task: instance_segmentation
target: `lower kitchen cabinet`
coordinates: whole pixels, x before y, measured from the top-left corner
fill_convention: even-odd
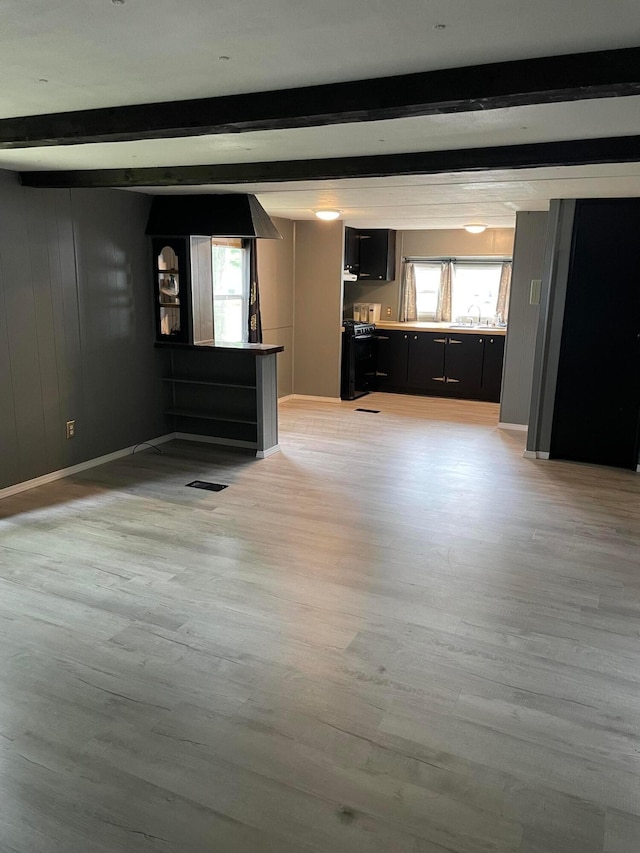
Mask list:
[[[481,398],[484,342],[481,336],[466,334],[446,335],[444,375],[445,385],[444,395],[461,398],[476,399]]]
[[[400,331],[390,330],[377,330],[376,335],[377,354],[376,369],[376,389],[382,391],[405,391],[407,386],[407,380],[409,345],[409,334]]]
[[[406,386],[408,390],[422,393],[438,395],[442,394],[442,387],[445,382],[445,364],[446,336],[436,333],[409,333],[409,355]]]
[[[388,330],[379,329],[376,333],[377,341],[377,390],[499,402],[500,396],[504,350],[504,337],[499,335],[489,336],[477,334],[458,334]]]
[[[482,399],[491,402],[500,402],[502,375],[505,345],[505,336],[486,336],[484,339],[484,354],[482,376]]]

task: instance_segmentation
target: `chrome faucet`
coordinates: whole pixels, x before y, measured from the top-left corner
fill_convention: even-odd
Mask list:
[[[467,310],[467,315],[472,310],[470,309],[476,308],[478,311],[478,320],[477,325],[481,325],[481,309],[479,305],[473,304],[469,306]],[[472,323],[469,324],[472,325]]]

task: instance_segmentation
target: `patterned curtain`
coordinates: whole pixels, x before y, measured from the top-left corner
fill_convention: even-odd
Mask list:
[[[417,320],[417,305],[416,290],[415,271],[414,264],[406,261],[403,265],[400,288],[400,321],[413,321]]]
[[[506,323],[508,319],[509,304],[511,284],[512,262],[506,262],[502,264],[496,310],[497,314],[502,316],[502,321]]]
[[[257,239],[250,239],[250,289],[248,319],[248,343],[263,343],[259,293],[258,274],[257,251]]]
[[[438,322],[450,322],[452,318],[452,283],[454,272],[454,265],[453,261],[447,261],[442,263],[441,267],[440,288],[439,286],[438,301],[435,319]]]

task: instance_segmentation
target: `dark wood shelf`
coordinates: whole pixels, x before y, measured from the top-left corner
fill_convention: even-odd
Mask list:
[[[241,424],[253,425],[257,425],[257,419],[243,419],[232,417],[227,417],[204,413],[200,411],[177,409],[167,409],[164,414],[180,417],[191,418]]]
[[[175,383],[211,386],[216,387],[237,388],[242,389],[255,390],[256,386],[246,384],[221,382],[205,380],[198,380],[178,378],[168,377],[162,377],[163,381]]]

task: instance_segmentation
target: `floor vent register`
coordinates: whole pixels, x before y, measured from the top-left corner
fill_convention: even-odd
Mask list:
[[[195,480],[187,484],[188,488],[189,487],[216,492],[219,492],[227,488],[228,486],[224,484],[218,484],[199,480]]]

